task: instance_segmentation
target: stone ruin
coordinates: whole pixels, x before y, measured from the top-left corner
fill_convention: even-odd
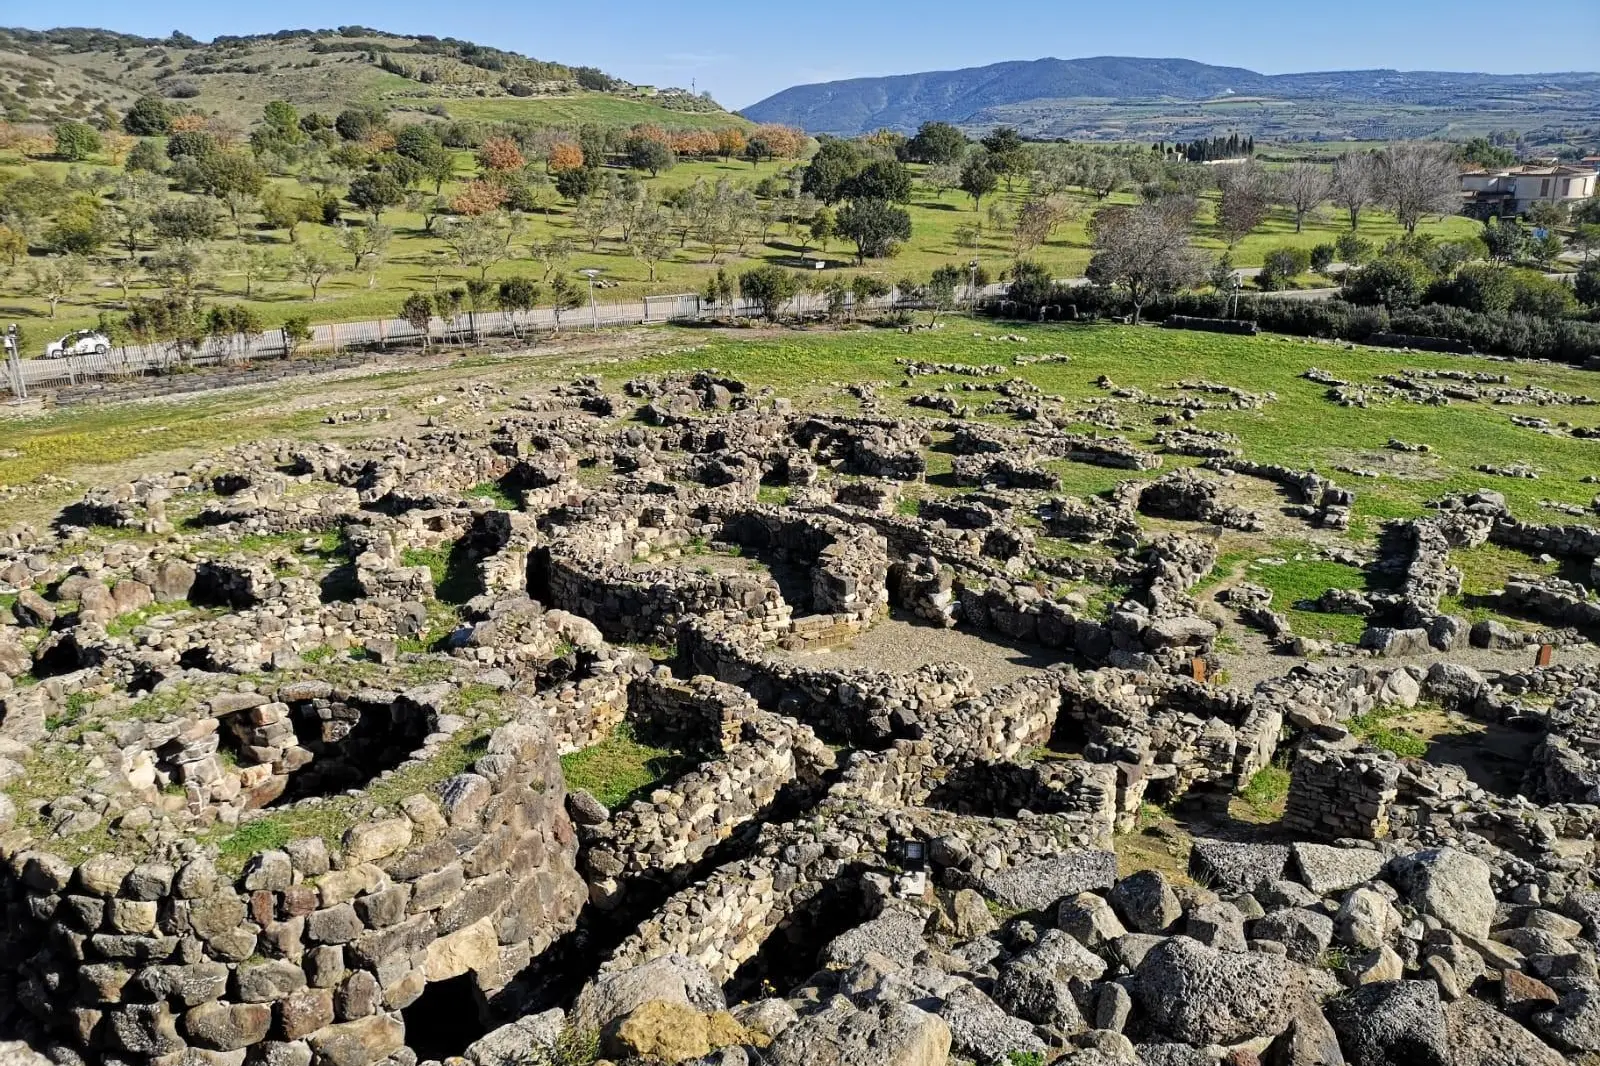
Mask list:
[[[1152,473],[1164,460],[1128,438],[1067,430],[1061,401],[1002,381],[1008,368],[908,363],[907,378],[959,374],[1010,403],[1011,424],[965,421],[948,388],[922,394],[927,417],[805,412],[716,371],[632,379],[616,393],[592,377],[516,399],[508,412],[342,445],[270,440],[232,449],[180,472],[89,492],[48,531],[14,526],[0,543],[9,624],[0,625],[0,992],[0,1035],[17,1061],[136,1066],[507,1066],[594,1061],[942,1066],[947,1063],[1545,1066],[1600,1051],[1600,765],[1600,671],[1579,665],[1480,670],[1444,658],[1468,646],[1494,652],[1532,637],[1444,613],[1461,580],[1450,551],[1488,542],[1594,567],[1600,531],[1519,521],[1493,492],[1444,499],[1428,517],[1391,523],[1370,566],[1390,578],[1384,592],[1329,592],[1324,607],[1368,619],[1362,643],[1245,684],[1218,683],[1217,624],[1195,595],[1219,559],[1213,530],[1260,531],[1266,516],[1229,501],[1228,479],[1264,478],[1290,497],[1282,517],[1333,531],[1347,526],[1352,494],[1319,474],[1244,460],[1225,433],[1167,428],[1154,445],[1201,461],[1085,499],[1060,493],[1059,462]],[[1272,828],[1198,838],[1179,863],[1120,872],[1117,850],[1154,807],[1226,814],[1235,795],[1274,769],[1288,774],[1286,810]],[[1377,711],[1423,705],[1521,747],[1498,776],[1377,746],[1363,723]],[[899,625],[912,642],[952,631],[972,644],[1026,649],[1029,667],[987,683],[970,662],[923,660],[903,648],[870,665],[830,665],[829,653]],[[567,782],[579,760],[625,739],[673,757],[612,807]],[[1188,380],[1156,395],[1101,385],[1112,414],[1151,406],[1174,426],[1206,410],[1252,410],[1274,398]],[[1600,616],[1581,582],[1513,578],[1503,604],[1581,641]],[[1304,649],[1267,589],[1239,582],[1219,598],[1286,650]],[[1501,402],[1577,402],[1498,391],[1503,383],[1406,375],[1384,386],[1409,399],[1468,389]],[[941,492],[925,492],[936,452],[952,455]]]

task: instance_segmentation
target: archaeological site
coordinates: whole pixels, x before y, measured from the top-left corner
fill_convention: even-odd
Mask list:
[[[339,437],[257,439],[212,448],[198,461],[86,487],[50,521],[6,523],[0,538],[0,1057],[23,1066],[583,1066],[596,1062],[716,1066],[1549,1066],[1600,1060],[1600,662],[1589,639],[1600,625],[1600,526],[1522,506],[1520,471],[1496,465],[1438,484],[1420,518],[1357,513],[1375,471],[1265,462],[1211,417],[1250,417],[1280,401],[1272,392],[1177,374],[1158,389],[1095,381],[1088,396],[1052,394],[1022,372],[1069,358],[996,337],[992,362],[899,361],[892,380],[838,384],[824,403],[718,369],[580,374],[523,389],[483,377],[416,415],[374,406],[335,414]],[[1402,369],[1354,382],[1314,368],[1300,382],[1329,418],[1468,402],[1541,412],[1518,432],[1568,433],[1555,421],[1595,401],[1494,374]],[[1492,596],[1464,587],[1464,559],[1514,563]],[[1305,595],[1276,578],[1296,566],[1354,577]],[[1372,443],[1396,465],[1428,457],[1422,435]],[[1073,470],[1091,470],[1103,491],[1062,485]]]

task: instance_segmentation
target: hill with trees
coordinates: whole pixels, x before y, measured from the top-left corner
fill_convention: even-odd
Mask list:
[[[789,88],[743,110],[752,121],[791,124],[811,132],[850,136],[881,128],[910,132],[926,121],[946,121],[974,131],[1005,123],[1039,139],[1192,140],[1240,130],[1262,139],[1385,139],[1434,135],[1448,125],[1455,135],[1509,126],[1524,130],[1594,125],[1600,94],[1600,73],[1504,75],[1376,70],[1265,75],[1242,68],[1215,66],[1184,59],[1099,57],[1006,62],[967,69],[846,80]]]
[[[598,121],[625,109],[627,122],[653,122],[670,128],[741,124],[706,95],[679,89],[634,85],[593,67],[553,62],[448,37],[402,36],[358,25],[329,29],[295,29],[257,36],[223,36],[206,43],[178,32],[160,40],[97,29],[0,29],[0,119],[12,123],[81,121],[109,129],[136,99],[153,96],[245,129],[268,100],[282,100],[303,110],[337,111],[356,104],[417,113],[420,117]]]

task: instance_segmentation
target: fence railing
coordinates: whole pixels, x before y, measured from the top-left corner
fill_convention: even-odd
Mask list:
[[[257,360],[280,359],[297,354],[480,343],[493,338],[527,338],[559,331],[632,325],[652,325],[761,315],[760,306],[739,297],[729,305],[711,304],[694,294],[647,297],[640,301],[592,304],[558,313],[548,308],[517,312],[495,311],[464,312],[447,318],[434,316],[425,332],[404,319],[395,318],[315,325],[308,340],[291,348],[282,329],[272,328],[255,335],[236,334],[207,337],[198,346],[172,343],[118,346],[104,352],[49,359],[22,359],[10,364],[0,376],[0,389],[24,397],[30,389],[77,385],[89,381],[179,372],[206,366],[243,366]],[[784,306],[785,314],[809,316],[827,312],[827,298],[821,294],[803,293]],[[887,309],[897,305],[893,295],[867,301],[863,309]],[[851,314],[856,310],[853,299],[846,306]]]

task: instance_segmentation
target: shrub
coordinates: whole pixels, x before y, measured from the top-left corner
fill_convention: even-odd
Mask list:
[[[166,161],[157,142],[150,139],[141,139],[130,150],[124,162],[124,169],[129,172],[141,172],[158,173],[164,168]]]
[[[1513,271],[1503,266],[1487,263],[1477,263],[1462,267],[1452,278],[1436,280],[1427,291],[1427,301],[1431,304],[1441,304],[1478,312],[1503,312],[1509,309],[1515,289]]]
[[[1309,263],[1310,269],[1320,274],[1326,274],[1337,255],[1337,250],[1334,244],[1328,243],[1321,243],[1312,248],[1309,254]]]
[[[175,160],[186,157],[197,161],[216,154],[219,150],[218,142],[211,133],[201,130],[193,130],[171,134],[168,140],[166,150],[168,157]]]
[[[1575,280],[1574,289],[1575,298],[1584,305],[1591,308],[1600,307],[1600,260],[1586,262],[1578,272]]]
[[[1293,279],[1310,268],[1311,254],[1303,248],[1283,247],[1271,251],[1266,254],[1258,280],[1259,287],[1266,291],[1274,291],[1290,287]]]
[[[54,150],[57,157],[70,162],[82,162],[102,150],[102,139],[98,131],[85,123],[73,121],[66,121],[57,124],[54,128]]]
[[[768,321],[776,321],[783,305],[796,296],[800,290],[799,278],[794,273],[772,265],[767,265],[741,273],[738,280],[739,292],[742,297],[756,304]]]
[[[1335,243],[1338,260],[1352,268],[1364,263],[1372,256],[1373,246],[1370,241],[1351,232],[1339,235]]]
[[[1562,317],[1577,309],[1573,286],[1563,280],[1548,277],[1536,271],[1518,269],[1514,274],[1510,310],[1523,314],[1546,317]]]
[[[309,316],[301,314],[287,317],[283,322],[282,329],[288,355],[293,356],[299,347],[311,338],[312,332]]]
[[[1344,300],[1296,301],[1246,296],[1240,299],[1238,317],[1255,321],[1263,330],[1285,334],[1362,342],[1375,333],[1392,332],[1462,341],[1477,351],[1519,358],[1539,358],[1578,364],[1600,356],[1600,325],[1568,318],[1546,318],[1511,311],[1489,314],[1443,305],[1394,310],[1378,305],[1355,305]],[[1121,317],[1133,313],[1125,294],[1115,290],[1089,287],[1070,289],[1026,283],[1035,304],[1016,300],[1015,316],[1035,319],[1068,317],[1074,307],[1080,317]],[[1158,298],[1145,307],[1145,317],[1156,322],[1174,314],[1214,318],[1226,315],[1226,296],[1215,293],[1186,293]],[[1011,305],[991,302],[987,310],[994,312]]]
[[[165,102],[158,97],[144,96],[135,101],[124,116],[122,123],[124,131],[133,136],[156,136],[166,134],[170,127],[171,114]]]
[[[1404,255],[1385,255],[1352,272],[1343,285],[1343,298],[1349,302],[1362,305],[1382,305],[1392,310],[1414,306],[1419,303],[1431,278],[1430,272],[1420,261]]]

